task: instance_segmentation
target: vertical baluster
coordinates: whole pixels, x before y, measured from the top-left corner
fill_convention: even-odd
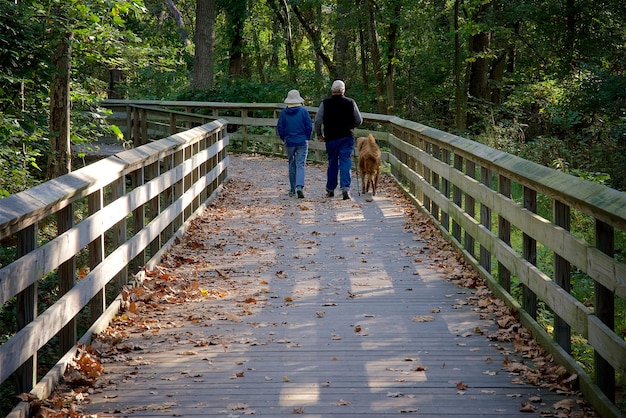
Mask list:
[[[454,204],[460,208],[462,208],[462,191],[457,185],[453,185],[453,189],[452,191]],[[454,220],[452,222],[452,235],[460,244],[461,240],[461,227],[459,223]],[[463,157],[455,153],[454,158],[454,168],[462,173],[463,167]]]
[[[532,264],[536,266],[537,254],[536,240],[525,233],[524,232],[522,246],[523,257]],[[535,320],[537,317],[537,296],[527,286],[523,285],[523,307]],[[528,209],[530,212],[537,213],[537,195],[536,191],[527,187],[524,187],[523,195],[524,203],[524,208]]]
[[[59,297],[70,291],[76,283],[76,265],[74,255],[72,257],[60,265],[57,272],[59,287]],[[76,319],[74,318],[60,331],[59,338],[60,353],[66,353],[75,345],[77,338]],[[57,212],[57,234],[59,235],[70,229],[74,226],[74,204],[69,204],[64,208]]]
[[[567,260],[555,253],[554,256],[554,279],[557,284],[569,293],[571,291],[570,278],[570,264]],[[571,330],[568,324],[557,315],[554,315],[554,339],[567,353],[571,353]],[[555,199],[554,204],[554,223],[569,231],[570,229],[570,207]]]
[[[104,260],[104,235],[100,235],[88,245],[89,261],[89,267],[91,271]],[[106,295],[105,288],[102,288],[92,299],[89,304],[90,310],[90,315],[91,323],[94,323],[104,311],[106,308]],[[100,189],[89,195],[88,200],[88,209],[89,215],[93,215],[102,209],[104,204],[103,199],[103,193],[102,189]]]
[[[491,231],[492,229],[492,222],[491,218],[492,212],[490,208],[481,202],[480,209],[480,221],[482,226]],[[480,245],[480,264],[487,272],[491,272],[491,254],[484,246]],[[481,167],[481,180],[482,184],[491,189],[492,181],[491,171],[485,167]]]
[[[595,314],[606,326],[612,330],[615,328],[614,320],[615,316],[615,303],[613,293],[600,283],[595,282]],[[601,356],[596,352],[594,354],[596,383],[607,397],[615,403],[615,369]],[[596,246],[602,252],[612,257],[614,256],[614,228],[600,220],[596,220],[595,234]]]
[[[18,294],[16,298],[16,315],[17,329],[20,330],[25,327],[37,317],[38,289],[37,281]],[[29,392],[33,387],[37,378],[37,352],[23,364],[22,364],[16,372],[16,393],[20,393]],[[20,231],[17,236],[17,259],[36,249],[38,229],[37,224],[33,224]]]
[[[511,223],[501,215],[498,215],[498,237],[506,244],[510,246],[511,242]],[[499,283],[507,292],[511,293],[511,273],[504,265],[498,262],[498,279]],[[501,175],[499,177],[499,193],[507,198],[511,198],[511,183],[510,179]]]

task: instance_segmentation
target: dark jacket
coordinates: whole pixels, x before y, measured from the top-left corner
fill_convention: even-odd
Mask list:
[[[322,124],[323,126],[323,135],[326,141],[331,141],[336,139],[350,137],[354,138],[354,128],[362,124],[362,117],[357,106],[356,102],[352,99],[343,95],[335,94],[322,101],[315,119],[315,128],[317,136],[322,136]]]
[[[301,106],[295,106],[283,109],[280,114],[277,125],[277,129],[279,136],[285,143],[288,147],[304,145],[310,139],[313,127],[312,126],[312,122],[309,114],[305,107]]]

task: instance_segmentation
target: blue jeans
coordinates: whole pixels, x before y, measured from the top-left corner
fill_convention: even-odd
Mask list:
[[[305,164],[308,152],[308,141],[305,145],[290,147],[286,147],[288,160],[289,170],[290,192],[295,193],[297,187],[304,188],[305,178]]]
[[[326,142],[326,149],[328,156],[327,181],[326,186],[326,191],[333,191],[337,186],[339,176],[339,186],[342,191],[349,191],[351,183],[351,176],[352,154],[354,147],[354,139],[350,137],[345,137]]]

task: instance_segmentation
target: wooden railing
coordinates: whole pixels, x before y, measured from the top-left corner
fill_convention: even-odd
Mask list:
[[[615,403],[615,378],[626,375],[626,341],[614,331],[615,303],[622,306],[626,295],[626,263],[618,258],[614,249],[616,237],[623,242],[626,231],[626,194],[536,164],[467,139],[395,117],[364,113],[365,123],[358,135],[373,132],[385,151],[384,157],[394,177],[420,210],[424,211],[481,275],[496,295],[519,312],[520,319],[536,338],[569,372],[577,374],[581,390],[603,417],[622,417]],[[138,144],[218,118],[227,119],[231,150],[283,154],[282,144],[275,134],[277,117],[283,106],[278,104],[257,104],[110,100],[102,104],[113,112],[108,119],[121,127],[127,138]],[[570,354],[573,335],[583,337],[595,352],[592,376],[588,375]],[[570,278],[573,272],[587,275],[594,283],[593,309],[572,296]],[[537,321],[538,305],[554,312],[554,331],[549,333]],[[570,218],[585,218],[593,231],[570,231]],[[312,160],[324,161],[324,144],[310,141]],[[539,210],[543,207],[553,208],[547,215]],[[317,108],[307,108],[313,117]]]
[[[185,229],[188,223],[218,189],[226,178],[228,165],[226,124],[225,120],[216,120],[187,131],[122,152],[81,169],[18,194],[0,200],[0,239],[5,249],[16,248],[15,260],[0,269],[0,305],[13,304],[17,315],[17,332],[0,346],[0,381],[5,382],[11,375],[15,378],[19,392],[29,392],[40,399],[48,396],[76,351],[76,345],[89,342],[91,335],[105,328],[110,320],[118,311],[121,301],[117,296],[130,277],[138,278],[144,267],[151,269],[162,254]],[[38,351],[53,339],[58,340],[58,352],[67,354],[40,380],[37,371],[43,367],[38,359]],[[51,281],[59,296],[39,313],[41,299],[50,300],[54,292],[37,289],[43,281]],[[22,402],[9,416],[28,416],[28,403]],[[79,319],[81,329],[88,328],[81,336],[77,331]]]

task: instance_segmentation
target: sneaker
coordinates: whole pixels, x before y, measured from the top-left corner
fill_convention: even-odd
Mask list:
[[[327,190],[326,193],[326,197],[332,198],[333,196],[334,198],[334,191]]]
[[[345,190],[342,192],[343,200],[347,200],[351,198],[350,197],[349,194],[347,190]]]
[[[297,193],[297,197],[300,198],[304,198],[304,196],[303,192],[301,188],[298,188],[296,192]]]
[[[294,192],[290,191],[288,194],[289,197],[293,197],[297,194]]]

